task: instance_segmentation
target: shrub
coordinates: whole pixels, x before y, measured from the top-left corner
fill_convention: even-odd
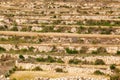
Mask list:
[[[107,53],[106,49],[102,47],[99,47],[97,50],[98,53]]]
[[[60,63],[64,63],[64,61],[63,60],[59,58],[59,59],[56,60],[56,62]]]
[[[116,68],[115,64],[111,64],[113,65],[110,65],[110,69],[112,70],[116,69]]]
[[[38,66],[33,69],[31,70],[36,71],[43,71],[43,69]]]
[[[92,54],[98,54],[98,52],[96,51],[92,51]]]
[[[75,59],[70,59],[69,62],[69,64],[78,64],[80,61],[81,60]]]
[[[0,52],[6,51],[6,49],[2,47],[0,47]]]
[[[120,69],[116,68],[114,70],[115,73],[120,73]]]
[[[103,75],[104,73],[99,70],[97,70],[93,72],[95,73],[93,74],[98,75]]]
[[[54,58],[50,56],[48,56],[47,61],[51,63],[54,62],[56,62]]]
[[[23,55],[19,55],[19,58],[23,60],[25,59]]]
[[[20,51],[25,52],[29,51],[28,50],[24,48],[25,49],[21,49]]]
[[[7,72],[5,75],[6,78],[10,76],[9,72],[8,74]]]
[[[63,69],[59,68],[56,68],[55,71],[58,72],[64,72]]]
[[[77,54],[78,52],[78,51],[74,49],[75,50],[71,50],[68,48],[66,48],[66,52],[69,54]]]
[[[33,47],[29,47],[29,51],[32,51],[36,48]]]
[[[98,59],[95,61],[95,65],[105,65],[105,63],[102,59]]]
[[[35,59],[37,60],[36,61],[40,62],[44,62],[46,60],[44,58],[40,57]]]
[[[110,80],[120,80],[120,76],[118,75],[111,75],[110,78]]]
[[[18,31],[18,28],[14,26],[12,29],[11,27],[11,31]]]
[[[116,51],[118,52],[115,54],[120,55],[120,51]]]

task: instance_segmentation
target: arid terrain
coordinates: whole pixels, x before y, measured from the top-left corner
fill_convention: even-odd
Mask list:
[[[120,0],[0,0],[0,80],[120,80]]]

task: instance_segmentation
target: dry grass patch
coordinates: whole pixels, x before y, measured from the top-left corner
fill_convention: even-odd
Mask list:
[[[30,79],[28,80],[33,79],[36,77],[40,77],[49,78],[57,78],[61,77],[74,76],[88,77],[93,77],[97,79],[99,78],[103,79],[101,78],[107,78],[107,77],[103,75],[102,76],[98,75],[100,76],[90,74],[78,73],[80,74],[70,73],[60,73],[49,71],[17,71],[9,77],[12,79],[15,78],[18,80],[21,80]]]

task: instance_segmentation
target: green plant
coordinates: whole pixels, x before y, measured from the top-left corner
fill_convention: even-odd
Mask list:
[[[23,55],[19,55],[19,58],[23,60],[25,59]]]
[[[56,62],[54,58],[50,56],[48,56],[47,59],[48,62],[53,63],[51,62]]]
[[[118,52],[115,54],[120,55],[120,51],[116,51]]]
[[[66,48],[66,52],[69,54],[77,54],[78,52],[78,51],[74,49],[75,50],[68,49],[70,48]]]
[[[43,71],[43,69],[38,66],[37,66],[31,70],[35,71]]]
[[[6,49],[0,46],[0,52],[6,51]]]
[[[64,72],[62,68],[56,68],[55,71],[58,72]]]
[[[110,65],[110,68],[111,70],[115,70],[116,68],[115,64],[111,64],[113,65]]]
[[[40,62],[44,62],[46,60],[44,58],[40,57],[35,59],[37,60],[36,61]]]
[[[96,51],[92,51],[92,54],[98,54],[98,52]]]
[[[69,64],[77,64],[82,61],[79,60],[77,59],[70,59],[69,62]]]
[[[11,27],[11,31],[18,31],[18,29],[15,25],[12,29]]]
[[[103,75],[104,73],[99,70],[97,70],[93,72],[95,73],[93,74],[98,75]]]
[[[59,59],[56,60],[56,62],[60,63],[64,63],[64,61],[63,60],[59,58]]]
[[[120,76],[116,74],[117,75],[112,75],[110,76],[110,80],[120,80]]]
[[[105,62],[101,59],[96,59],[95,64],[96,65],[105,65]]]

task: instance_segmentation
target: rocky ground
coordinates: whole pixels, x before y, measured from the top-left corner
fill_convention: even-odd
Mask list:
[[[0,0],[0,76],[0,80],[120,80],[120,22],[120,0],[75,0],[77,1],[71,0],[49,0],[51,1],[45,0]],[[54,74],[56,76],[50,76]]]

